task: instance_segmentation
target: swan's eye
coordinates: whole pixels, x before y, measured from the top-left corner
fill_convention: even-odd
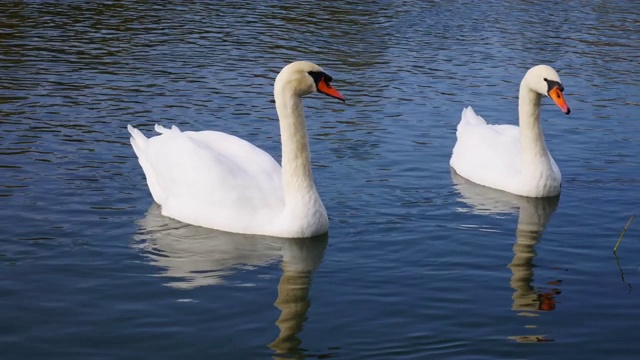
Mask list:
[[[313,79],[316,85],[316,87],[323,78],[324,78],[328,85],[333,79],[330,75],[329,75],[321,71],[309,71],[308,73]]]
[[[547,83],[548,87],[548,91],[546,92],[550,92],[552,89],[557,88],[562,92],[564,89],[563,85],[557,81],[547,79],[547,78],[542,79]]]

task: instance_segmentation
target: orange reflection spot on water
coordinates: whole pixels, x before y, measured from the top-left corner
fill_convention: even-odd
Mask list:
[[[509,338],[510,340],[514,340],[521,343],[533,343],[548,342],[552,342],[556,340],[544,338],[547,335],[521,335],[519,336],[510,336]]]

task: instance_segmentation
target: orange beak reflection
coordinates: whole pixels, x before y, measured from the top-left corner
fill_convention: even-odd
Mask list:
[[[569,107],[564,98],[562,91],[557,86],[552,89],[548,91],[548,95],[563,112],[568,115],[571,111]]]
[[[330,85],[330,84],[326,79],[324,76],[318,83],[317,85],[317,89],[319,92],[324,94],[338,99],[344,102],[345,102],[345,99],[340,92]]]

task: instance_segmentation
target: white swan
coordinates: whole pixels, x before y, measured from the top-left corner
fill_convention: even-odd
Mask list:
[[[154,129],[162,135],[146,138],[141,132],[129,125],[128,129],[131,134],[131,143],[146,177],[148,186],[155,202],[161,205],[163,215],[191,224],[237,233],[257,234],[291,238],[316,236],[328,232],[328,216],[313,181],[306,126],[303,111],[302,97],[316,91],[344,101],[343,96],[330,85],[332,78],[314,63],[298,61],[285,66],[275,79],[274,94],[280,125],[282,149],[282,167],[268,154],[259,148],[239,138],[225,133],[212,131],[182,132],[175,126],[169,129],[156,125]]]
[[[458,174],[476,183],[489,187],[528,197],[546,197],[559,195],[561,186],[561,175],[560,170],[548,151],[544,139],[540,123],[540,103],[542,94],[549,96],[565,114],[569,114],[570,110],[562,94],[564,89],[559,76],[553,68],[545,65],[539,65],[530,69],[522,79],[519,92],[519,126],[509,125],[489,125],[469,107],[463,110],[461,120],[457,128],[457,141],[453,149],[450,165]]]

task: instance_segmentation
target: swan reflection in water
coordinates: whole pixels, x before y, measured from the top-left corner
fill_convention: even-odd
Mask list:
[[[140,230],[136,236],[134,246],[140,249],[151,259],[151,263],[163,269],[162,275],[172,279],[167,285],[180,289],[190,289],[202,286],[222,284],[225,276],[231,274],[238,269],[262,266],[282,260],[281,267],[283,272],[278,285],[278,296],[274,305],[282,312],[276,323],[280,331],[279,336],[268,346],[278,354],[304,356],[299,348],[301,341],[296,335],[301,331],[310,305],[309,292],[312,273],[321,263],[328,241],[327,235],[306,239],[290,239],[230,233],[185,224],[161,215],[159,205],[153,204],[143,219],[139,220]]]
[[[516,240],[513,249],[514,257],[508,266],[512,273],[510,281],[510,285],[514,291],[512,298],[512,310],[523,316],[536,316],[537,311],[555,311],[556,304],[555,297],[560,294],[560,289],[553,287],[560,285],[560,280],[549,283],[550,288],[535,288],[532,284],[534,276],[534,259],[536,255],[535,248],[541,237],[545,227],[557,207],[559,200],[559,196],[548,198],[535,198],[523,197],[478,185],[460,176],[452,170],[452,179],[454,186],[460,194],[460,200],[469,205],[474,213],[492,215],[518,214],[516,234]],[[510,338],[522,342],[536,342],[551,341],[539,335],[531,336],[515,336]]]

